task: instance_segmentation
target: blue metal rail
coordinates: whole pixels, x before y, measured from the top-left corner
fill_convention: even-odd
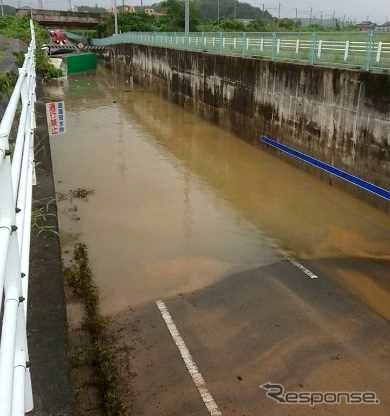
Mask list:
[[[390,202],[390,190],[385,189],[366,181],[343,170],[337,168],[299,151],[295,149],[278,142],[275,140],[267,136],[262,136],[258,139],[263,143],[273,147],[281,151],[286,154],[306,163],[336,177],[373,194]]]

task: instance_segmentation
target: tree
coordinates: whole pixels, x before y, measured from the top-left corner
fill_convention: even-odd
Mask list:
[[[261,19],[257,19],[251,22],[246,26],[246,30],[250,32],[264,32],[270,30],[268,29],[269,25],[263,20]]]
[[[299,27],[299,25],[292,19],[284,18],[278,20],[277,23],[279,29],[287,31],[293,31],[298,29]]]
[[[161,11],[166,13],[166,16],[161,16],[161,24],[162,22],[161,30],[170,32],[173,31],[183,31],[185,26],[185,5],[183,0],[166,0],[158,4],[156,8]],[[199,13],[193,1],[190,1],[190,21],[189,23],[190,31],[196,31],[199,23]]]
[[[158,31],[159,27],[156,21],[156,17],[147,15],[142,11],[135,13],[118,13],[118,27],[120,32],[135,32],[139,31],[143,32],[152,31]],[[107,36],[111,35],[114,31],[114,18],[111,14],[103,23],[98,25],[97,28],[98,36]]]
[[[145,14],[144,10],[137,11],[136,13],[118,13],[118,27],[120,32],[140,31],[144,32],[151,31],[174,32],[179,31],[183,31],[185,26],[184,19],[184,0],[166,0],[153,7],[156,11],[163,12],[164,15],[157,16]],[[98,36],[110,36],[114,31],[114,19],[111,14],[102,24],[98,25],[97,30]],[[193,2],[190,2],[190,31],[197,31],[199,23],[199,14]]]

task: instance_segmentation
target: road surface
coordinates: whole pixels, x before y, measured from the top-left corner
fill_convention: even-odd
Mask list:
[[[102,71],[96,76],[73,78],[64,86],[47,86],[47,97],[64,99],[67,113],[67,134],[52,138],[53,161],[57,187],[63,252],[66,258],[76,240],[87,243],[94,277],[100,292],[102,313],[110,318],[110,328],[121,373],[121,394],[133,415],[268,415],[388,415],[390,410],[388,387],[390,383],[390,217],[335,187],[281,160],[275,155],[252,145],[151,93],[123,84],[109,73]],[[381,403],[361,405],[311,405],[280,404],[266,396],[266,390],[259,387],[267,382],[281,383],[286,391],[375,392]],[[80,187],[95,191],[84,201],[66,197],[70,191]]]

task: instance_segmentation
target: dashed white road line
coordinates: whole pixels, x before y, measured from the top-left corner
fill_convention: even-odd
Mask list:
[[[192,357],[171,316],[165,304],[162,300],[158,300],[156,304],[177,347],[185,364],[202,399],[211,416],[221,416],[222,414],[210,392],[209,392],[204,379]]]
[[[319,277],[314,273],[299,262],[292,257],[284,250],[280,248],[279,247],[279,251],[286,260],[299,269],[309,278],[312,279],[318,279]]]
[[[316,279],[320,278],[314,273],[289,255],[287,251],[280,247],[278,243],[273,239],[267,236],[263,235],[264,240],[266,241],[268,245],[269,245],[280,253],[286,260],[299,269],[309,278],[312,279]]]
[[[304,266],[300,263],[289,256],[287,255],[285,255],[286,260],[288,261],[302,271],[305,275],[311,279],[318,279],[318,276]]]

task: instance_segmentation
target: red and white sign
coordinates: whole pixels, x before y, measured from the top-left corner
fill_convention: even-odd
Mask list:
[[[65,108],[63,100],[58,102],[54,102],[46,103],[46,112],[47,120],[49,135],[54,136],[52,135],[57,135],[65,133]]]

